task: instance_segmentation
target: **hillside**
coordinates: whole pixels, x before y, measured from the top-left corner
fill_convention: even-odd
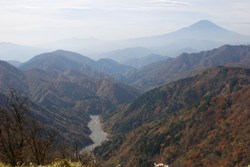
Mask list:
[[[182,54],[176,58],[163,61],[149,65],[141,69],[136,72],[131,74],[127,79],[127,82],[132,85],[143,90],[148,90],[167,83],[193,75],[197,73],[197,71],[203,70],[210,67],[219,66],[234,66],[239,67],[250,68],[249,64],[250,64],[250,45],[241,45],[237,46],[227,45],[211,50],[207,51],[201,51],[203,52],[189,54],[185,53]]]
[[[105,162],[104,166],[112,166],[119,160],[121,165],[128,167],[134,165],[143,167],[152,166],[154,162],[162,162],[171,166],[246,166],[250,163],[249,150],[250,126],[249,122],[250,112],[250,70],[238,68],[222,67],[215,67],[207,70],[197,76],[180,80],[150,91],[142,95],[127,107],[112,117],[104,126],[112,132],[113,139],[107,142],[102,146],[96,149],[95,153],[101,157]]]
[[[109,76],[100,73],[82,64],[77,67],[77,61],[73,61],[73,59],[83,58],[79,55],[78,57],[69,57],[72,61],[63,57],[58,57],[37,57],[34,62],[33,60],[26,64],[27,70],[22,71],[11,65],[5,62],[0,62],[1,76],[0,74],[1,86],[0,84],[1,93],[8,95],[8,88],[9,86],[19,91],[29,98],[30,102],[30,106],[36,116],[41,122],[58,130],[62,135],[62,137],[66,143],[71,143],[76,141],[79,145],[81,147],[91,143],[91,140],[88,136],[90,132],[87,126],[90,114],[107,114],[120,105],[124,105],[135,99],[139,94],[139,92],[133,88],[124,84],[113,81]]]
[[[3,106],[6,102],[9,95],[10,94],[9,89],[14,89],[23,95],[29,97],[29,104],[28,102],[29,107],[33,112],[36,118],[42,123],[52,128],[61,133],[63,139],[68,142],[72,142],[71,136],[76,136],[76,142],[81,145],[85,145],[91,143],[91,141],[88,135],[90,132],[86,125],[89,119],[87,113],[81,112],[83,113],[78,113],[72,110],[70,114],[59,108],[55,107],[56,104],[47,105],[47,106],[40,103],[33,97],[33,93],[41,96],[42,91],[43,93],[47,87],[40,89],[39,85],[46,83],[44,82],[39,83],[38,87],[31,87],[29,81],[30,77],[15,67],[5,62],[0,63],[1,74],[0,78],[1,82],[0,88],[1,90],[1,94],[4,94],[4,98],[1,98],[1,103]],[[46,81],[45,75],[41,75],[40,72],[36,77],[43,78],[39,81]],[[69,120],[75,119],[77,120],[73,122]],[[71,127],[73,129],[65,128],[67,127]],[[52,78],[47,78],[48,80]],[[78,129],[79,131],[74,131]],[[82,133],[78,132],[81,131]]]
[[[25,76],[22,72],[15,67],[4,61],[1,61],[0,59],[0,88],[1,92],[7,93],[10,86],[11,87],[12,87],[19,91],[26,92],[27,92],[28,87],[26,83],[25,82],[26,77]]]
[[[70,70],[57,76],[41,70],[34,69],[24,72],[27,77],[30,93],[31,98],[36,101],[46,106],[56,106],[62,110],[67,110],[74,109],[78,111],[82,110],[85,112],[94,114],[103,112],[111,109],[116,106],[125,104],[132,101],[134,99],[139,95],[138,91],[128,86],[121,83],[116,83],[111,80],[106,78],[102,78],[96,79],[96,77],[91,78],[76,70]]]
[[[131,68],[108,59],[102,59],[98,61],[95,61],[89,58],[73,52],[58,50],[58,51],[41,54],[36,56],[27,62],[22,64],[20,67],[25,73],[28,80],[31,96],[37,101],[52,104],[64,108],[66,107],[71,108],[73,107],[84,108],[91,113],[101,112],[103,108],[107,108],[106,104],[111,108],[118,105],[126,104],[139,95],[138,91],[124,84],[115,81],[108,75],[104,72],[111,74],[120,73],[124,73]],[[84,107],[80,105],[84,103]]]

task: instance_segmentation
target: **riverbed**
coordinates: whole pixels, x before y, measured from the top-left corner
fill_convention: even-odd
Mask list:
[[[108,140],[108,137],[107,139],[108,134],[104,131],[103,130],[102,125],[101,127],[100,116],[98,115],[92,115],[90,116],[91,120],[88,124],[88,126],[92,133],[91,133],[89,137],[93,140],[94,143],[84,148],[84,150],[93,150],[95,147],[100,146],[103,141]]]

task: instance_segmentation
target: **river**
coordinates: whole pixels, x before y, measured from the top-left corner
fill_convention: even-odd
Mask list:
[[[84,148],[84,150],[93,150],[95,147],[100,146],[103,141],[108,140],[107,136],[109,135],[105,132],[103,130],[102,125],[101,127],[100,116],[98,115],[92,115],[90,116],[91,120],[88,124],[88,126],[92,133],[91,133],[89,137],[93,140],[94,143]]]

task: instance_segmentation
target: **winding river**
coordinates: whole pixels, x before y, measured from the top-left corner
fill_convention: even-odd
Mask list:
[[[88,124],[88,126],[92,133],[91,133],[89,137],[93,140],[94,143],[84,148],[84,150],[93,150],[95,147],[100,146],[103,141],[108,140],[107,136],[109,135],[105,132],[103,130],[101,126],[100,117],[99,115],[92,115],[90,116],[91,120]]]

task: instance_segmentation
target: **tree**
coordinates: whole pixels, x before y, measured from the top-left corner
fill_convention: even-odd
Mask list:
[[[10,94],[7,100],[6,104],[0,107],[0,160],[1,160],[14,166],[18,163],[23,164],[27,162],[33,162],[39,165],[44,164],[46,160],[48,154],[57,134],[53,131],[44,125],[39,122],[33,115],[32,111],[28,107],[28,98],[24,97],[19,93],[12,89],[9,90]]]
[[[37,165],[41,165],[45,164],[46,160],[48,161],[48,156],[50,151],[53,151],[51,150],[50,150],[54,143],[57,133],[54,131],[47,128],[42,124],[33,119],[32,121],[32,125],[29,130],[29,141],[30,147],[29,145],[32,155],[32,161],[34,161]]]
[[[31,162],[38,165],[43,165],[54,161],[57,157],[61,156],[63,158],[70,158],[74,157],[75,161],[79,162],[84,166],[96,166],[95,158],[92,152],[81,152],[78,144],[75,142],[74,146],[67,144],[63,143],[63,136],[59,139],[57,138],[61,136],[56,131],[41,123],[35,116],[34,112],[28,106],[28,98],[23,96],[15,90],[10,89],[10,94],[7,99],[6,102],[0,105],[0,161],[1,161],[12,166],[25,165]],[[58,141],[57,145],[55,141]],[[72,147],[74,149],[71,151]]]
[[[27,103],[27,99],[22,97],[22,95],[11,89],[10,90],[10,96],[7,100],[7,104],[4,106],[0,108],[0,122],[1,120],[0,129],[0,147],[1,159],[5,160],[13,166],[15,166],[18,162],[23,163],[24,163],[24,150],[28,143],[28,137],[26,132],[28,127],[27,125],[29,121],[28,120],[28,116],[29,112],[26,105]]]

